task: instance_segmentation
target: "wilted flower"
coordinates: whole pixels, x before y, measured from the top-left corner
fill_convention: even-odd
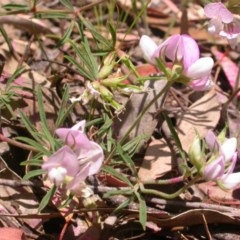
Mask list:
[[[233,48],[236,46],[237,42],[237,38],[240,32],[240,23],[234,16],[225,6],[223,3],[219,2],[217,3],[211,3],[207,4],[204,8],[205,15],[209,18],[211,18],[208,25],[208,31],[212,34],[217,34],[227,39],[231,47]]]
[[[74,192],[79,190],[78,188],[82,186],[82,182],[89,176],[95,174],[99,171],[101,166],[104,159],[103,150],[96,142],[90,141],[84,132],[85,126],[86,121],[81,121],[75,125],[71,128],[60,128],[56,130],[56,133],[61,140],[66,144],[47,159],[47,161],[43,163],[42,167],[47,173],[50,180],[58,186],[64,183],[68,189]]]
[[[206,90],[212,87],[212,83],[210,75],[212,68],[214,63],[212,57],[206,57],[200,58],[200,54],[198,45],[194,39],[187,35],[181,35],[177,34],[170,37],[156,48],[154,44],[145,36],[142,36],[140,43],[145,56],[150,57],[151,61],[155,58],[159,57],[164,61],[167,59],[173,63],[173,69],[175,68],[177,72],[178,76],[177,81],[189,84],[189,86],[195,90],[201,91],[202,90]]]

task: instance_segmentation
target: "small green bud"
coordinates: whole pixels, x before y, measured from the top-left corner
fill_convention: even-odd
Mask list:
[[[196,135],[189,149],[189,159],[192,164],[200,171],[200,170],[205,163],[204,164],[202,149],[201,139],[200,139],[199,135]]]
[[[126,76],[120,76],[122,77],[108,78],[101,81],[101,82],[104,86],[113,87],[118,87],[119,84],[126,79]]]
[[[101,79],[103,79],[110,75],[112,71],[115,64],[115,54],[116,56],[115,52],[110,52],[112,53],[108,54],[106,58],[104,59],[102,68],[100,70],[98,74],[98,77]]]
[[[104,100],[111,101],[113,99],[113,95],[111,91],[106,88],[105,86],[101,85],[99,85],[99,91],[101,95]]]

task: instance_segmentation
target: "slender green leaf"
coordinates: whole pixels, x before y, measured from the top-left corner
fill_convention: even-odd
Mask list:
[[[131,188],[127,189],[123,189],[115,190],[111,190],[107,192],[103,195],[104,198],[108,198],[115,195],[132,195],[133,193],[133,189],[129,189]]]
[[[52,10],[48,12],[45,12],[41,11],[43,12],[38,11],[34,16],[36,17],[34,18],[47,19],[71,19],[72,17],[72,12],[62,11],[58,10],[54,11]]]
[[[64,6],[73,11],[74,10],[73,6],[71,2],[67,0],[60,0],[60,1]]]
[[[88,43],[82,43],[83,49],[86,55],[87,60],[88,58],[87,64],[88,62],[88,69],[93,71],[92,72],[92,73],[95,79],[97,79],[98,75],[98,65],[96,60],[93,55],[91,51]]]
[[[8,11],[11,10],[9,11],[16,10],[22,10],[20,11],[25,10],[30,10],[29,6],[20,4],[6,4],[2,6],[2,8]]]
[[[4,39],[8,46],[10,54],[11,53],[13,53],[13,49],[10,39],[9,40],[8,35],[3,27],[0,25],[0,31]]]
[[[26,165],[31,166],[41,167],[43,162],[42,160],[29,160],[21,162],[21,164],[19,165],[24,166],[28,166]]]
[[[102,138],[105,133],[106,135],[106,131],[107,133],[111,127],[112,128],[113,121],[112,120],[107,114],[104,114],[103,117],[104,123],[101,127],[98,132],[98,137],[101,138]]]
[[[118,212],[124,208],[128,207],[129,205],[133,200],[134,199],[132,195],[131,197],[130,197],[125,201],[118,206],[114,211],[114,213]]]
[[[38,170],[33,170],[28,172],[28,173],[24,175],[23,179],[29,179],[36,176],[42,175],[42,174],[46,172],[42,169],[36,169]]]
[[[39,206],[39,207],[38,211],[40,212],[46,207],[53,197],[57,189],[57,187],[55,186],[51,188],[46,194],[43,198]]]
[[[32,139],[25,137],[20,136],[15,138],[16,140],[24,142],[35,148],[39,150],[39,152],[40,152],[46,155],[49,155],[49,150],[45,149],[43,145]]]
[[[70,25],[64,35],[57,44],[56,47],[57,48],[58,48],[64,44],[64,43],[68,41],[70,37],[75,24],[73,21],[72,21]]]
[[[129,155],[125,152],[123,150],[120,144],[118,142],[117,144],[117,153],[120,154],[121,158],[122,156],[122,159],[129,168],[134,176],[137,176],[137,170],[136,170],[134,162],[132,160]]]
[[[108,28],[112,38],[112,47],[114,50],[116,43],[117,35],[116,34],[116,30],[110,22],[108,25]]]
[[[39,114],[41,122],[41,126],[44,134],[45,135],[45,139],[48,140],[51,146],[51,149],[55,149],[56,142],[53,137],[48,127],[47,119],[46,116],[44,108],[43,98],[42,93],[40,86],[41,85],[38,85],[37,90],[37,95],[39,110]]]
[[[132,156],[134,155],[141,145],[143,141],[147,141],[149,139],[149,135],[143,134],[140,135],[135,137],[128,142],[122,146],[123,151],[127,152],[130,155],[128,156]]]
[[[23,66],[18,68],[17,68],[11,76],[12,77],[8,78],[6,86],[6,90],[7,89],[9,88],[11,83],[25,71],[25,67]]]
[[[138,207],[140,208],[139,211],[139,220],[144,230],[146,229],[147,215],[147,209],[145,199],[137,192],[135,192],[135,194],[138,200],[140,206]]]
[[[81,15],[80,18],[82,22],[88,29],[92,34],[95,39],[100,43],[104,45],[109,50],[113,49],[112,48],[112,46],[110,42],[102,35],[100,31],[95,28],[90,22],[85,20]]]
[[[30,121],[25,115],[23,112],[19,111],[19,112],[21,119],[21,120],[28,131],[37,142],[41,143],[41,142],[43,143],[42,139],[39,137],[39,133],[38,132],[31,122]]]
[[[75,42],[71,41],[69,41],[74,50],[78,57],[80,59],[87,69],[89,74],[91,74],[92,78],[90,79],[97,79],[98,75],[98,65],[95,59],[92,54],[88,44],[88,42],[82,42],[82,43],[81,47],[78,47]]]
[[[132,183],[129,181],[127,177],[119,172],[116,171],[116,170],[109,166],[103,166],[102,169],[103,170],[113,176],[117,178],[118,179],[119,179],[125,183],[129,186],[133,187]]]
[[[95,79],[88,71],[87,72],[85,68],[79,65],[79,64],[73,57],[65,55],[64,58],[66,59],[76,67],[78,72],[83,76],[88,79],[94,80]]]

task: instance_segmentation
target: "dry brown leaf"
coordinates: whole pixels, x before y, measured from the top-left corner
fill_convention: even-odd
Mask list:
[[[213,130],[216,126],[219,120],[221,107],[218,101],[215,90],[212,90],[207,93],[201,98],[189,107],[185,113],[180,113],[177,119],[178,123],[176,129],[184,150],[187,151],[195,136],[196,135],[195,130],[198,132],[201,137],[205,136],[208,130]]]
[[[114,133],[118,139],[122,138],[131,126],[139,114],[145,107],[154,97],[154,96],[164,88],[166,81],[146,81],[145,83],[146,91],[142,93],[133,93],[130,98],[126,105],[126,111],[119,115],[119,118],[115,120],[114,127]],[[140,122],[131,132],[128,137],[129,139],[133,139],[133,138],[143,134],[147,135],[150,138],[159,120],[154,115],[160,108],[162,101],[162,97],[160,97],[155,104],[150,107],[147,113],[145,113]]]
[[[201,137],[205,135],[209,129],[214,129],[218,122],[220,117],[220,106],[217,99],[215,91],[209,92],[200,99],[193,104],[184,114],[179,116],[177,130],[178,134],[184,150],[187,151],[195,136],[195,130],[197,130]],[[162,176],[167,173],[166,172],[171,170],[171,153],[169,148],[164,140],[154,140],[149,146],[146,152],[142,165],[139,170],[139,176],[141,180],[152,180]]]
[[[213,224],[220,223],[236,224],[240,225],[240,221],[231,217],[231,214],[225,214],[219,211],[214,210],[202,209],[193,209],[195,210],[190,210],[168,219],[156,219],[154,222],[158,224],[158,226],[163,227],[168,227],[185,226],[189,226],[201,224],[204,224],[204,219],[205,217],[206,222],[210,224],[211,223],[215,223]]]
[[[159,177],[160,177],[166,173],[171,170],[171,153],[168,146],[165,141],[162,139],[160,140],[154,140],[150,143],[148,147],[144,158],[141,166],[138,173],[139,178],[143,181],[153,180]]]
[[[1,235],[0,239],[3,240],[26,240],[26,238],[24,234],[23,230],[15,228],[9,227],[2,227],[4,228],[0,228],[0,237]]]
[[[209,200],[215,203],[220,204],[225,204],[233,206],[235,205],[238,206],[240,205],[239,197],[239,188],[228,190],[223,190],[217,186],[215,182],[203,182],[205,183],[201,183],[197,184],[197,186],[206,196],[208,200],[209,197]]]
[[[31,188],[26,186],[17,188],[18,187],[13,187],[0,185],[0,208],[2,214],[13,214],[17,215],[22,214],[26,215],[29,214],[38,214],[38,209],[39,203],[36,198]],[[0,178],[3,179],[18,180],[22,179],[14,172],[10,169],[2,158],[0,158]],[[21,227],[22,222],[17,219],[13,217],[5,217],[4,222],[9,226]],[[36,228],[41,223],[41,219],[25,219],[21,220],[27,223],[27,225],[33,227],[31,228]],[[11,239],[13,238],[8,238]]]

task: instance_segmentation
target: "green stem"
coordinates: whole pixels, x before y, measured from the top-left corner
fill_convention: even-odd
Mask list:
[[[122,145],[126,140],[131,132],[136,126],[140,121],[143,116],[156,101],[165,93],[166,93],[173,83],[172,81],[168,81],[162,90],[152,99],[140,113],[135,120],[131,126],[127,131],[124,136],[120,139],[119,144]],[[117,148],[116,145],[108,156],[105,162],[106,165],[110,162],[112,157],[116,151]]]
[[[150,180],[142,182],[144,185],[149,184],[155,184],[162,185],[173,184],[177,183],[182,182],[185,180],[184,176],[180,176],[178,177],[177,177],[169,179],[152,180]]]
[[[141,182],[139,185],[141,193],[149,195],[153,195],[157,196],[161,198],[168,199],[172,199],[177,197],[187,189],[191,186],[198,180],[200,179],[200,176],[197,176],[194,178],[187,184],[183,187],[177,191],[173,193],[170,194],[158,191],[159,190],[149,189],[145,189],[144,185]]]

